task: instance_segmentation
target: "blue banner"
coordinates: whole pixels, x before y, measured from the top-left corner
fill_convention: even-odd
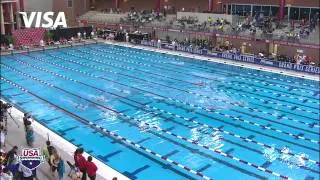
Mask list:
[[[315,74],[320,74],[320,67],[318,67],[310,65],[303,65],[287,62],[276,61],[268,59],[245,55],[223,52],[212,52],[206,49],[201,49],[198,47],[186,46],[178,45],[174,47],[171,44],[163,43],[161,47],[167,49],[174,49],[178,51],[188,52],[189,53],[202,55],[206,56],[222,58],[251,63],[267,66],[276,67],[298,71],[300,71]],[[157,42],[155,41],[151,41],[141,40],[141,45],[157,47]]]

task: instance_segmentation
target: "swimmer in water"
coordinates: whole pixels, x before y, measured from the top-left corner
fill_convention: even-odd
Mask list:
[[[85,108],[87,107],[81,104],[77,104],[75,107],[78,109],[83,110],[87,109]]]
[[[106,98],[102,95],[100,96],[96,96],[95,98],[97,101],[104,102],[106,101]]]
[[[121,92],[126,94],[130,94],[130,91],[126,90],[121,90]]]
[[[196,84],[200,86],[205,86],[207,84],[205,82],[201,81]]]

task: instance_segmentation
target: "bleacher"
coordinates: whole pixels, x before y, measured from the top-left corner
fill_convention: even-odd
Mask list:
[[[107,13],[99,11],[89,11],[76,19],[78,19],[78,21],[83,20],[85,20],[89,22],[104,23],[119,23],[121,18],[124,18],[128,15],[124,13],[119,14],[113,13]]]
[[[15,44],[16,47],[27,46],[32,47],[39,44],[40,41],[44,39],[44,34],[45,36],[46,29],[42,28],[29,28],[27,29],[18,29],[13,32],[13,37]]]

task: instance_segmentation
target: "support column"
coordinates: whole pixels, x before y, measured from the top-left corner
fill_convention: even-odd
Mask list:
[[[20,29],[21,27],[21,21],[19,12],[21,11],[20,7],[20,3],[16,3],[16,8],[17,10],[15,15],[16,17],[17,29]]]
[[[19,0],[19,3],[20,11],[24,11],[24,0]]]
[[[14,30],[14,14],[13,7],[13,3],[9,3],[10,5],[9,4],[10,8],[10,18],[11,28],[11,32],[15,31]]]
[[[118,9],[119,9],[120,1],[119,0],[115,0],[115,8]]]
[[[284,17],[285,8],[286,2],[285,0],[278,0],[280,1],[279,8],[279,19],[281,19],[281,21]]]
[[[4,20],[3,8],[3,4],[0,4],[0,14],[1,24],[0,22],[1,26],[1,34],[4,35],[5,35],[5,31]]]
[[[213,11],[213,0],[208,0],[208,11],[211,12]]]
[[[160,0],[156,0],[156,12],[160,13],[161,8],[161,4]]]

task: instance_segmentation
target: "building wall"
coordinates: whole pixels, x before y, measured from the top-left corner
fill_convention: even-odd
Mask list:
[[[52,11],[53,9],[53,0],[24,0],[24,7],[25,5],[24,10],[25,12],[29,12],[33,11],[42,12]]]
[[[76,26],[77,24],[76,19],[78,16],[83,14],[87,12],[89,9],[90,3],[89,5],[89,0],[73,0],[72,7],[68,7],[68,0],[53,0],[53,11],[56,12],[65,12],[66,17],[68,26]]]
[[[128,0],[125,2],[120,0],[119,5],[120,9],[123,9],[127,11],[128,10],[132,7],[136,7],[134,8],[140,10],[149,9],[154,9],[156,6],[156,0]]]
[[[254,0],[220,0],[225,4],[256,4],[273,5],[278,5],[280,4],[280,0],[258,0],[260,1]],[[286,4],[289,4],[293,6],[300,6],[315,7],[319,7],[319,3],[320,4],[318,0],[286,0]]]
[[[62,11],[66,13],[65,14],[68,26],[71,26],[76,23],[74,21],[75,17],[73,7],[68,7],[67,0],[54,0],[53,3],[53,10],[54,12],[58,12]]]

